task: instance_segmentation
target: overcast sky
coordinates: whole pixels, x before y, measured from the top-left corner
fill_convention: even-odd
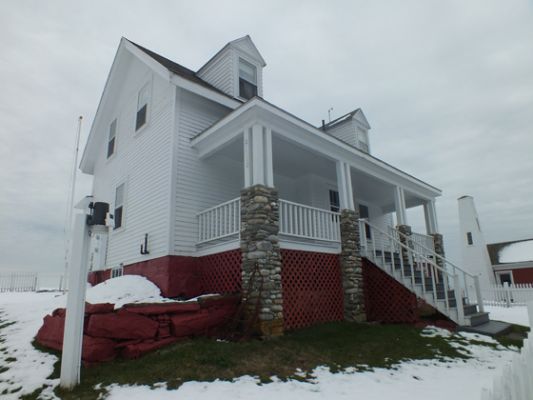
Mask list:
[[[334,118],[361,106],[372,127],[370,137],[374,155],[444,190],[438,201],[439,222],[449,256],[459,259],[457,198],[464,194],[473,194],[488,243],[533,237],[533,3],[529,1],[324,1],[236,1],[16,1],[0,3],[0,270],[62,271],[63,265],[63,231],[70,170],[78,115],[84,116],[82,140],[84,144],[121,35],[196,70],[228,41],[249,33],[268,64],[264,71],[264,98],[316,125],[332,106]],[[77,197],[90,193],[91,179],[79,175]]]

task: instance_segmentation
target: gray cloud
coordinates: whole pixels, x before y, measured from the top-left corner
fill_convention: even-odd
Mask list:
[[[488,241],[509,240],[533,236],[533,112],[533,9],[530,1],[501,2],[482,1],[330,2],[245,1],[200,3],[165,1],[152,2],[130,1],[53,2],[23,1],[3,3],[0,15],[2,93],[0,99],[0,244],[2,253],[0,269],[61,270],[63,255],[63,225],[77,115],[84,115],[83,143],[87,134],[120,37],[125,36],[192,68],[197,68],[229,40],[250,33],[266,60],[265,98],[317,125],[333,106],[335,117],[361,106],[372,124],[371,139],[374,154],[445,191],[438,203],[441,230],[445,236],[448,253],[458,259],[458,227],[456,198],[464,194],[474,195]],[[90,177],[79,175],[77,197],[90,192]],[[415,229],[423,229],[419,209],[409,213]]]

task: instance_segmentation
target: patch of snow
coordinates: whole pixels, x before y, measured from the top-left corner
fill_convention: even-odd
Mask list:
[[[533,238],[532,240],[528,240],[512,243],[500,249],[498,253],[498,259],[500,263],[511,263],[520,262],[533,261]]]
[[[119,277],[107,280],[93,287],[88,288],[86,298],[88,303],[104,303],[106,302],[115,304],[115,308],[119,308],[128,303],[158,303],[172,301],[161,296],[160,290],[157,286],[147,279],[143,277],[135,275],[124,275]]]
[[[490,319],[500,321],[526,326],[532,326],[533,321],[529,321],[528,312],[526,306],[515,306],[511,307],[491,306],[485,305],[485,311],[489,313]]]

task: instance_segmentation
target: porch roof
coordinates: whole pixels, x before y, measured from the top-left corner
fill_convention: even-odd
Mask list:
[[[257,96],[241,105],[210,127],[191,139],[192,146],[198,150],[200,157],[206,158],[225,147],[242,136],[243,131],[255,123],[263,124],[271,128],[273,132],[298,145],[334,161],[345,161],[353,168],[392,184],[401,186],[420,197],[430,200],[441,195],[441,190],[379,159],[328,134],[309,123],[278,107]]]

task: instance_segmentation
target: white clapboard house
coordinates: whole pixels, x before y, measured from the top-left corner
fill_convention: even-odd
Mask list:
[[[185,296],[216,289],[223,284],[230,288],[240,276],[227,272],[241,266],[241,190],[258,185],[276,189],[278,198],[275,207],[279,220],[274,242],[279,248],[284,299],[294,283],[287,282],[290,265],[299,263],[319,275],[323,260],[336,265],[333,278],[334,286],[342,272],[341,214],[344,209],[358,211],[360,239],[358,254],[376,265],[397,283],[461,325],[475,325],[474,319],[487,320],[476,308],[475,278],[448,262],[443,256],[442,245],[435,246],[434,239],[439,237],[435,205],[440,190],[372,155],[369,139],[370,126],[362,110],[358,109],[326,124],[314,125],[273,104],[264,96],[263,73],[266,63],[248,35],[227,44],[198,70],[193,71],[122,37],[107,80],[81,161],[81,171],[94,177],[92,195],[94,200],[110,203],[115,225],[108,234],[93,238],[91,259],[92,281],[98,281],[122,273],[139,273],[151,279],[169,296]],[[409,235],[409,229],[397,230],[397,226],[407,226],[406,208],[424,207],[427,231]],[[297,312],[284,300],[284,313]],[[324,289],[319,281],[314,283],[317,293]]]

